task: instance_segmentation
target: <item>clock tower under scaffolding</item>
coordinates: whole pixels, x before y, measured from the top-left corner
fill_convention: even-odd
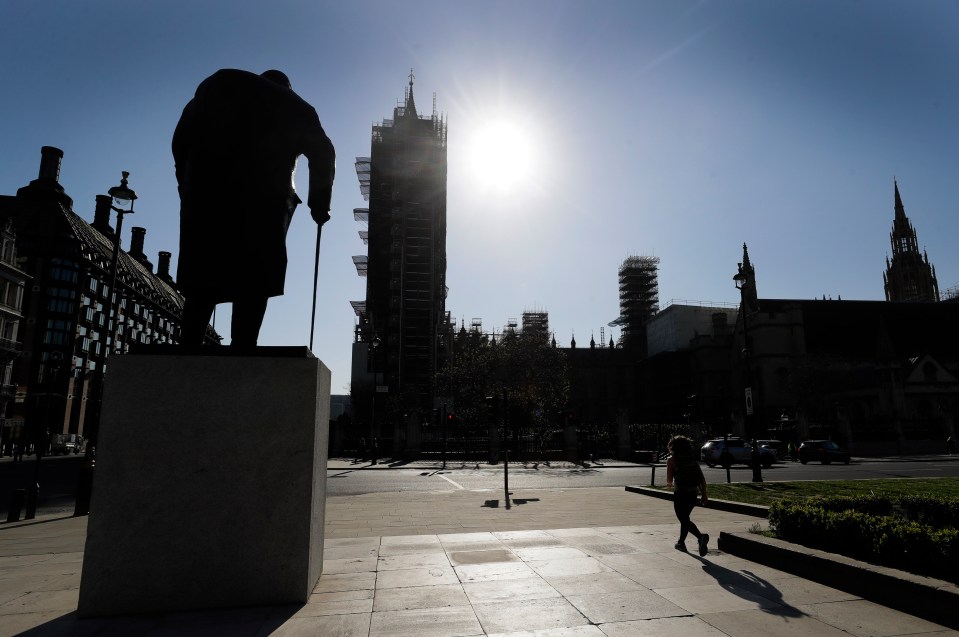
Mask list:
[[[437,113],[434,96],[432,114],[424,117],[417,112],[411,71],[404,101],[394,108],[393,117],[373,126],[370,157],[357,157],[356,168],[362,194],[370,206],[353,210],[355,218],[368,224],[359,234],[368,245],[368,255],[353,257],[359,274],[367,278],[365,302],[352,302],[358,319],[355,335],[353,372],[354,414],[356,425],[364,432],[363,421],[370,423],[369,436],[382,440],[381,452],[388,438],[393,437],[393,455],[414,456],[418,451],[416,427],[430,418],[434,404],[434,383],[440,339],[449,332],[446,309],[446,260],[447,124]],[[371,392],[364,398],[364,386]]]

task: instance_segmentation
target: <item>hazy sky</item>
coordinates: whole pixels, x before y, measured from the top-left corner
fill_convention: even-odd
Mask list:
[[[129,247],[129,226],[146,227],[146,251],[154,263],[159,250],[178,252],[179,208],[169,141],[179,115],[200,81],[221,67],[287,72],[297,92],[315,106],[339,156],[331,220],[323,230],[315,352],[333,371],[333,393],[347,392],[355,317],[348,301],[365,298],[365,279],[358,277],[350,257],[366,253],[351,209],[364,206],[353,167],[354,157],[369,155],[371,125],[391,116],[414,68],[417,106],[428,114],[435,92],[437,109],[449,122],[448,238],[448,308],[458,320],[482,318],[486,329],[498,328],[527,309],[547,310],[557,340],[566,345],[574,332],[580,346],[618,315],[617,267],[629,255],[660,256],[659,300],[739,301],[732,277],[747,241],[761,298],[880,299],[893,212],[893,179],[897,177],[906,210],[937,272],[941,290],[959,284],[959,178],[959,3],[948,1],[574,1],[229,1],[13,0],[0,4],[0,71],[4,88],[0,109],[0,194],[11,194],[37,176],[41,145],[53,145],[65,151],[60,179],[80,215],[91,222],[96,195],[117,184],[124,169],[139,196],[134,215],[125,219],[123,245]],[[260,340],[263,345],[300,345],[309,342],[315,225],[303,205],[291,227],[286,295],[270,302]],[[229,306],[220,306],[215,328],[229,338]],[[497,157],[483,144],[510,130]],[[301,160],[296,178],[305,201],[307,165]]]

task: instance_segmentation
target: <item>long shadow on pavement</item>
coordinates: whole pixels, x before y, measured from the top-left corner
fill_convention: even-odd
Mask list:
[[[763,607],[759,609],[766,613],[791,618],[798,618],[807,615],[785,602],[781,591],[768,581],[749,571],[740,572],[731,570],[698,556],[691,555],[701,562],[703,571],[716,579],[719,584],[726,590],[745,599],[749,599],[743,593],[760,596],[779,605],[771,608]]]

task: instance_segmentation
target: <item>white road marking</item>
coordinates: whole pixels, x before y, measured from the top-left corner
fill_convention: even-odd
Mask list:
[[[434,474],[441,478],[447,481],[459,489],[464,490],[465,490],[465,488],[456,482],[452,480],[441,474]]]

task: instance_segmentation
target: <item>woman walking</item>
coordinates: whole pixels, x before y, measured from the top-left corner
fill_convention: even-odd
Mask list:
[[[686,551],[685,540],[689,533],[698,539],[699,556],[706,556],[709,535],[701,532],[691,520],[690,515],[696,503],[699,489],[701,493],[701,502],[704,506],[708,501],[706,481],[698,461],[695,457],[692,442],[687,436],[675,435],[669,441],[667,447],[670,455],[667,461],[666,481],[667,487],[672,487],[675,480],[674,499],[674,510],[681,526],[679,539],[675,546],[677,550]]]

